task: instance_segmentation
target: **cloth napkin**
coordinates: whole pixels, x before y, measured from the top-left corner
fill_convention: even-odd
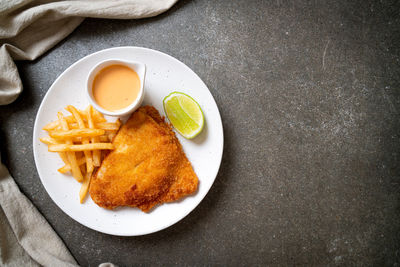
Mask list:
[[[14,101],[22,91],[23,87],[14,60],[34,60],[52,47],[69,34],[83,21],[85,17],[123,19],[137,19],[155,16],[169,9],[178,0],[61,0],[57,1],[43,0],[0,0],[0,105],[5,105]],[[0,266],[77,266],[76,262],[62,241],[43,217],[27,198],[20,191],[4,165],[2,165],[0,160]],[[102,263],[100,267],[115,266],[109,263]]]
[[[0,106],[13,102],[22,91],[22,83],[19,77],[18,72],[13,60],[34,60],[56,44],[70,33],[82,22],[85,17],[121,19],[137,19],[155,16],[169,9],[177,0],[77,0],[61,1],[39,0],[0,0]]]
[[[21,266],[77,266],[75,261],[61,240],[43,217],[26,197],[20,191],[4,165],[0,165],[0,248],[0,265]]]

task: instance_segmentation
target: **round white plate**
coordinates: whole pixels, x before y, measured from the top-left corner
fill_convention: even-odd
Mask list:
[[[118,47],[100,51],[85,57],[72,65],[59,76],[47,92],[41,104],[36,117],[33,135],[33,149],[36,166],[42,183],[53,201],[68,215],[78,222],[92,229],[108,234],[124,236],[134,236],[147,234],[161,230],[168,227],[182,219],[194,209],[206,195],[215,180],[221,162],[223,150],[223,131],[221,119],[217,105],[209,90],[200,78],[187,66],[173,57],[155,50],[137,47]],[[42,128],[48,123],[57,119],[56,115],[59,110],[68,115],[64,108],[70,104],[82,109],[88,106],[88,101],[85,95],[86,78],[90,69],[98,63],[107,59],[117,59],[130,61],[139,61],[146,64],[147,70],[145,81],[145,98],[143,104],[153,105],[160,113],[165,116],[162,106],[162,99],[173,91],[181,91],[193,97],[200,105],[203,111],[206,123],[202,132],[195,139],[187,140],[177,133],[178,138],[199,179],[199,187],[197,193],[185,198],[181,201],[159,205],[149,213],[145,213],[136,208],[119,208],[115,210],[107,210],[97,206],[89,196],[84,204],[79,204],[79,192],[81,184],[69,175],[63,175],[57,171],[63,164],[57,153],[48,152],[47,145],[40,142],[40,138],[48,135]]]

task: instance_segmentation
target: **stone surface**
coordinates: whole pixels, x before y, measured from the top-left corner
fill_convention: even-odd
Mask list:
[[[37,61],[17,63],[26,89],[16,102],[0,108],[2,157],[23,192],[29,197],[59,234],[80,264],[94,266],[108,260],[119,265],[199,265],[210,264],[233,265],[383,265],[398,266],[400,262],[400,137],[400,22],[398,1],[203,1],[181,1],[168,12],[155,18],[133,21],[88,19],[72,34]],[[220,109],[224,125],[225,147],[221,168],[215,183],[202,203],[186,218],[166,230],[145,236],[128,238],[102,234],[86,228],[65,215],[51,200],[39,180],[32,153],[32,132],[35,116],[41,101],[53,81],[69,66],[82,57],[99,50],[117,46],[144,46],[165,52],[184,62],[198,74],[208,86]]]

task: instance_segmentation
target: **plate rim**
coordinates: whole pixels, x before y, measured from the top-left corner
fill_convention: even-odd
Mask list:
[[[153,49],[144,47],[132,46],[120,46],[116,47],[113,47],[100,50],[85,56],[76,61],[68,67],[60,74],[57,77],[51,85],[44,96],[36,113],[33,129],[32,139],[33,139],[32,146],[36,170],[38,174],[40,181],[48,195],[56,206],[65,214],[80,224],[88,228],[98,232],[116,236],[140,236],[158,232],[167,228],[177,223],[182,220],[192,212],[204,199],[214,184],[220,170],[224,149],[224,130],[221,115],[217,104],[214,97],[208,87],[200,77],[189,67],[184,63],[176,58],[163,52]],[[52,91],[54,86],[62,76],[76,65],[90,57],[105,52],[115,50],[119,50],[121,49],[138,49],[160,54],[169,58],[178,63],[198,77],[201,82],[209,92],[212,100],[215,104],[220,126],[221,126],[221,135],[220,152],[218,156],[219,161],[217,170],[210,186],[205,191],[204,195],[195,205],[180,216],[180,218],[169,223],[156,228],[151,231],[144,231],[140,233],[130,233],[126,231],[124,233],[120,232],[117,233],[98,228],[84,223],[72,215],[67,213],[58,203],[49,192],[47,187],[43,181],[38,165],[37,145],[39,141],[37,139],[39,135],[38,122],[39,113],[43,112],[44,104],[49,96],[49,92]]]

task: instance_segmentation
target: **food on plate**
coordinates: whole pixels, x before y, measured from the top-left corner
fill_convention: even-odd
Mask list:
[[[106,120],[101,113],[94,109],[92,109],[93,114],[92,112],[93,121],[97,122],[96,123],[96,126],[101,123],[106,122]],[[47,124],[47,125],[43,127],[43,130],[49,131],[53,130],[57,128],[61,129],[60,126],[60,122],[61,121],[57,120]],[[63,118],[67,121],[69,127],[72,128],[78,128],[76,121],[75,123],[75,118],[71,115]],[[87,122],[88,118],[87,119],[88,113],[88,109],[90,108],[88,108],[83,111],[79,110],[78,111],[79,113],[85,122]]]
[[[111,65],[100,70],[94,78],[92,88],[93,96],[98,105],[107,110],[114,111],[122,109],[128,106],[134,102],[138,96],[140,91],[141,85],[139,75],[132,69],[124,65],[114,64],[116,65]]]
[[[150,211],[155,205],[175,201],[193,193],[197,190],[198,179],[177,138],[170,125],[166,123],[157,110],[151,106],[145,106],[138,109],[119,130],[112,143],[114,148],[107,156],[92,177],[89,190],[91,197],[95,203],[104,208],[111,209],[121,206],[137,207],[146,212]]]
[[[80,151],[84,151],[84,152],[92,150],[112,150],[114,146],[110,143],[93,143],[91,144],[81,144],[77,145],[71,144],[59,144],[49,145],[48,150],[51,152],[61,152]],[[85,155],[86,159],[87,157],[87,152]]]
[[[57,113],[58,120],[51,122],[42,128],[48,132],[48,137],[40,138],[41,142],[47,144],[49,152],[58,152],[65,165],[57,170],[61,173],[66,173],[71,172],[73,177],[82,184],[79,194],[82,204],[88,191],[91,177],[95,167],[99,167],[101,163],[102,154],[114,148],[111,142],[113,137],[118,130],[121,124],[119,119],[115,122],[107,122],[103,115],[97,111],[91,106],[84,110],[77,110],[74,106],[70,105],[65,108],[73,115],[65,116],[60,112]]]
[[[191,139],[195,137],[202,131],[204,124],[204,116],[199,104],[195,100],[189,96],[183,93],[179,92],[173,92],[164,98],[163,102],[164,106],[164,110],[168,118],[176,130],[184,137],[188,139]]]
[[[74,137],[90,137],[104,135],[105,131],[101,129],[89,129],[81,128],[83,129],[79,129],[65,130],[66,131],[61,130],[57,131],[57,130],[49,132],[49,136],[54,138],[63,139],[68,139]]]

